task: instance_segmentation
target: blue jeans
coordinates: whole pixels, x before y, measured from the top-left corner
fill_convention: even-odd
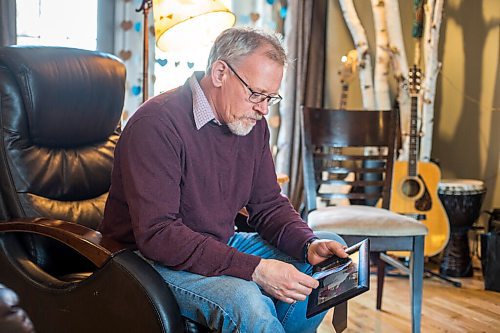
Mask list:
[[[184,271],[175,271],[155,262],[150,262],[154,269],[158,271],[171,289],[178,303],[183,316],[220,332],[247,332],[251,333],[266,332],[274,333],[283,332],[295,332],[299,333],[315,332],[326,313],[319,314],[309,319],[305,317],[307,305],[307,300],[291,304],[279,301],[271,297],[254,282],[230,276],[224,276],[208,277]],[[292,264],[299,270],[307,274],[311,274],[313,266],[301,262],[283,253],[268,243],[255,233],[236,233],[227,244],[243,252],[251,254],[267,259],[276,259]],[[344,244],[346,243],[337,235],[329,232],[316,232],[319,238],[333,239]]]

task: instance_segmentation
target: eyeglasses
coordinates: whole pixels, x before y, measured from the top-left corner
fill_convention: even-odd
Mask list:
[[[277,95],[269,95],[264,93],[258,92],[257,92],[250,88],[248,84],[241,78],[228,62],[224,61],[227,65],[236,76],[250,92],[249,101],[256,104],[263,102],[265,100],[267,100],[268,107],[276,104],[282,100],[282,98],[279,94]]]

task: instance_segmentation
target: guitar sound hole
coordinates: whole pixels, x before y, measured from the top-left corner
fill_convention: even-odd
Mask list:
[[[409,197],[415,197],[420,191],[420,185],[417,181],[412,179],[408,179],[403,182],[402,189],[403,194]]]

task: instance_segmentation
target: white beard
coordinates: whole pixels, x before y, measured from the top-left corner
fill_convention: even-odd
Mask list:
[[[246,123],[242,120],[237,120],[237,121],[230,123],[226,124],[231,132],[236,135],[241,136],[245,136],[250,133],[250,132],[253,128],[255,124],[244,125]]]

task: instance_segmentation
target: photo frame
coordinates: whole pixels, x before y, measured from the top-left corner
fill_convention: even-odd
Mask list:
[[[314,289],[309,296],[306,317],[309,318],[328,309],[346,301],[369,290],[369,238],[362,241],[346,249],[349,257],[345,258],[341,258],[334,256],[313,267],[313,277],[317,279],[320,284],[318,288]]]

